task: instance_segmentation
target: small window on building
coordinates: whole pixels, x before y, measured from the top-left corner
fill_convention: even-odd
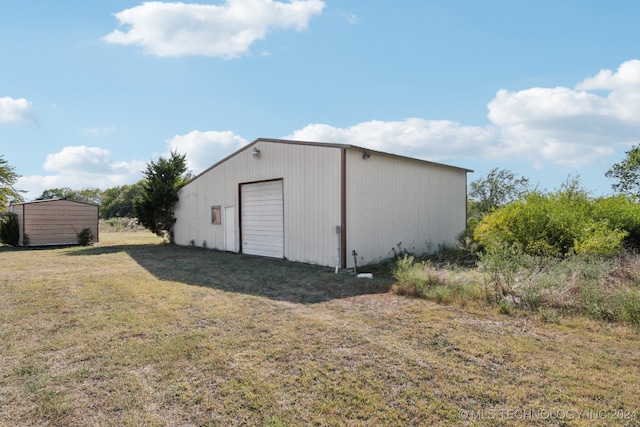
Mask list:
[[[221,207],[219,206],[212,206],[211,210],[211,214],[212,224],[216,224],[217,225],[221,224]]]

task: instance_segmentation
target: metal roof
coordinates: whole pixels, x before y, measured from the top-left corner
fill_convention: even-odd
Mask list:
[[[259,138],[234,152],[207,168],[184,184],[183,186],[196,179],[243,151],[248,149],[260,142],[267,142],[287,144],[303,145],[332,148],[349,149],[355,149],[396,158],[420,162],[431,165],[456,169],[469,173],[473,173],[473,170],[431,161],[379,151],[349,144],[292,140],[265,138]]]
[[[27,202],[23,202],[11,203],[11,205],[25,205],[30,204],[43,203],[57,201],[66,201],[76,203],[93,206],[98,206],[99,208],[99,204],[73,200],[65,198],[51,198],[53,199],[35,200]]]

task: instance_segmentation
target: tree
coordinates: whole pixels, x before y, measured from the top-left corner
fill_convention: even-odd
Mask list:
[[[102,219],[133,217],[135,216],[134,209],[134,201],[138,195],[140,187],[140,182],[132,185],[125,185],[108,189],[103,192],[102,197],[102,202],[100,210],[100,215]]]
[[[167,237],[173,242],[172,228],[175,221],[174,214],[174,206],[178,199],[178,188],[185,182],[186,164],[186,156],[173,151],[169,158],[160,157],[158,162],[151,161],[144,172],[145,177],[140,183],[140,190],[139,195],[134,201],[134,212],[139,221],[143,226],[161,237]]]
[[[47,189],[35,200],[46,200],[58,198],[60,199],[64,199],[87,203],[100,204],[102,199],[102,191],[97,188],[88,188],[80,190],[74,190],[68,187],[58,188]]]
[[[16,189],[15,186],[17,180],[20,176],[16,173],[13,167],[9,165],[7,161],[0,154],[0,211],[6,211],[10,202],[20,202],[24,200],[21,195],[22,191]]]
[[[486,177],[481,177],[477,180],[471,183],[469,187],[469,196],[474,203],[472,207],[473,213],[479,216],[483,215],[503,206],[508,203],[519,198],[529,190],[529,179],[521,176],[519,177],[513,172],[509,170],[494,168],[488,173]]]
[[[7,244],[13,246],[18,246],[19,242],[20,234],[19,221],[17,215],[14,213],[9,212],[2,215],[4,216],[0,218],[0,243]]]
[[[630,150],[626,152],[626,157],[619,163],[614,164],[605,174],[606,178],[618,179],[617,183],[612,184],[613,190],[622,193],[628,194],[636,197],[640,196],[640,146],[633,146]]]

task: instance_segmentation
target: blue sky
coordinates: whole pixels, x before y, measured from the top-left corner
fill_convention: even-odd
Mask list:
[[[185,154],[194,174],[258,137],[283,138],[351,144],[473,169],[469,182],[479,178],[495,167],[510,169],[546,189],[555,189],[570,175],[580,175],[584,186],[596,195],[609,194],[612,182],[603,175],[633,145],[640,143],[640,1],[549,0],[392,0],[222,0],[179,3],[114,0],[0,0],[0,152],[21,176],[18,186],[29,200],[54,187],[105,188],[137,182],[146,163],[175,149]]]

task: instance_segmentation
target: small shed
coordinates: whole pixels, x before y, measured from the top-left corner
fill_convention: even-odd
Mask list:
[[[98,205],[63,199],[52,199],[21,203],[10,204],[9,211],[17,214],[20,230],[20,245],[27,246],[66,245],[78,243],[78,234],[85,228],[90,229],[93,236],[93,242],[97,242],[99,237],[98,232],[99,210]]]
[[[180,245],[190,245],[342,268],[353,267],[356,256],[358,265],[375,262],[393,255],[393,251],[405,249],[417,253],[433,251],[444,245],[454,245],[459,235],[466,228],[467,178],[468,169],[385,153],[351,145],[260,138],[215,164],[194,178],[180,189],[175,210],[174,241]]]

